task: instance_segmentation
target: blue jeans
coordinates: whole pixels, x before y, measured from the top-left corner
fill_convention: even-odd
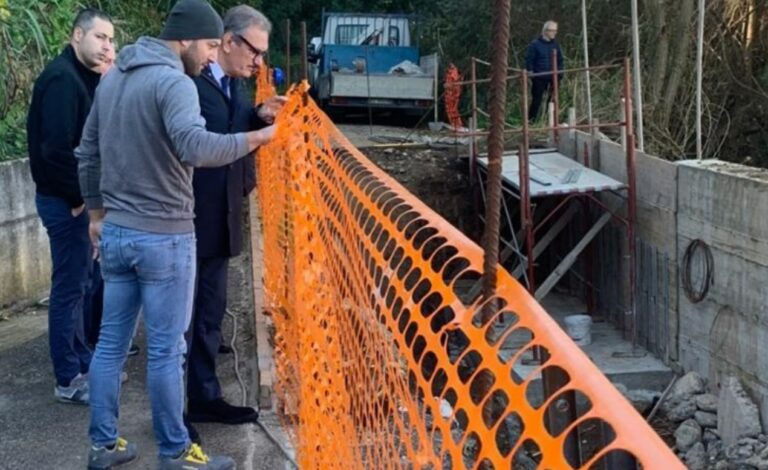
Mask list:
[[[103,228],[100,248],[102,274],[105,285],[102,325],[89,376],[91,419],[89,433],[93,444],[98,446],[111,445],[118,437],[117,425],[119,408],[120,376],[127,354],[140,306],[142,306],[147,338],[148,363],[147,368],[147,383],[153,418],[153,427],[161,456],[176,456],[189,445],[189,436],[182,417],[185,399],[183,365],[186,346],[184,335],[191,318],[196,266],[196,241],[194,233],[168,235],[152,233],[125,228],[107,223]]]
[[[84,327],[84,303],[90,282],[89,275],[92,269],[92,249],[88,234],[88,218],[86,210],[76,217],[72,216],[70,205],[64,199],[37,194],[35,200],[38,213],[47,232],[49,239],[52,265],[48,323],[50,353],[57,384],[61,386],[68,386],[73,378],[79,374],[88,372],[91,359],[91,350],[87,347]]]

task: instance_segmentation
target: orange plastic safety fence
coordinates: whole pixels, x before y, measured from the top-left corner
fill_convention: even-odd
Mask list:
[[[666,470],[685,468],[654,431],[536,302],[507,272],[499,271],[497,297],[484,304],[468,295],[482,265],[482,250],[362,155],[306,95],[305,88],[294,89],[277,121],[278,131],[274,141],[259,151],[259,197],[262,210],[265,304],[273,319],[278,394],[302,469],[399,469],[628,468],[600,466],[631,453],[645,469]],[[574,422],[551,424],[546,415],[565,409],[574,402]],[[544,399],[541,375],[557,372],[562,379]],[[549,354],[545,364],[528,365],[534,345]],[[580,461],[566,455],[565,443],[582,443]],[[576,401],[563,400],[572,393]]]
[[[273,70],[264,63],[258,70],[256,77],[256,87],[254,97],[254,101],[256,105],[262,104],[267,99],[276,95],[276,89],[273,83],[272,72]]]
[[[461,86],[457,83],[462,81],[462,77],[455,65],[451,64],[447,67],[445,76],[444,91],[444,104],[447,116],[450,123],[457,130],[463,126],[459,111],[459,105],[461,94]]]

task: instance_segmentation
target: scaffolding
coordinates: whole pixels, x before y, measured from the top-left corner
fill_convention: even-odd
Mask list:
[[[512,262],[511,273],[522,282],[537,300],[543,299],[573,266],[604,227],[612,220],[625,227],[628,260],[627,267],[629,283],[626,315],[630,320],[633,347],[637,342],[637,327],[635,301],[637,284],[635,267],[636,249],[635,227],[636,219],[636,191],[635,144],[631,70],[628,58],[621,65],[607,65],[558,70],[556,56],[552,55],[552,71],[537,73],[511,68],[508,81],[518,81],[520,87],[522,126],[505,126],[505,134],[519,134],[521,141],[518,151],[504,154],[502,165],[502,210],[504,225],[502,229],[500,263]],[[574,119],[565,126],[560,123],[559,83],[561,74],[585,73],[618,68],[623,68],[623,83],[619,99],[622,118],[614,122],[577,124]],[[593,132],[609,128],[620,128],[625,139],[626,184],[596,171],[586,146],[582,163],[556,151],[561,133],[582,130]],[[536,262],[558,236],[576,219],[581,208],[593,208],[600,214],[568,253],[544,278],[542,283],[537,282]],[[470,127],[470,173],[473,186],[479,187],[483,202],[487,202],[483,188],[487,175],[487,159],[478,153],[478,138],[488,134],[477,129],[479,116],[489,116],[478,104],[478,85],[489,81],[478,77],[478,65],[488,66],[488,62],[471,57],[471,79],[461,83],[471,85],[472,117]],[[529,78],[552,76],[550,112],[546,127],[531,127],[528,121]],[[531,134],[548,133],[556,148],[531,149]],[[620,205],[610,205],[598,197],[605,193],[617,194]],[[621,213],[622,206],[626,206],[626,216]]]

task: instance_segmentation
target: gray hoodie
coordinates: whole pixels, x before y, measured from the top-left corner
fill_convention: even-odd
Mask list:
[[[82,194],[88,209],[106,208],[106,222],[125,227],[155,233],[184,233],[193,231],[194,205],[192,182],[193,167],[216,167],[228,164],[249,153],[245,134],[222,135],[206,131],[194,82],[184,73],[182,61],[162,40],[142,36],[134,45],[125,47],[121,52],[114,68],[103,79],[96,91],[94,102],[84,128],[80,145],[75,151]]]

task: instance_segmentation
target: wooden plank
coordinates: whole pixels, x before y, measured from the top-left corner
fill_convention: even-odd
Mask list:
[[[612,216],[609,212],[605,212],[577,244],[568,254],[548,277],[545,281],[536,291],[535,298],[539,300],[546,296],[557,283],[565,274],[575,262],[580,254],[595,237],[604,226],[609,222]]]

